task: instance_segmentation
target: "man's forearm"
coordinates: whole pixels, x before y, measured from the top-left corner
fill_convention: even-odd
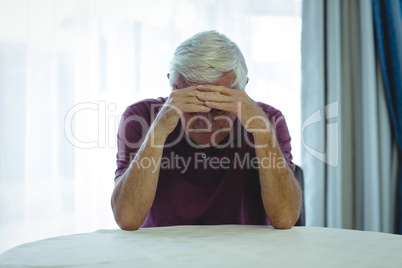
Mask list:
[[[297,220],[300,212],[301,203],[302,199],[301,190],[295,178],[282,153],[273,131],[270,133],[258,133],[254,134],[254,142],[256,146],[255,151],[260,164],[259,168],[259,172],[261,188],[261,194],[265,210],[273,227],[284,229],[291,228]],[[269,159],[270,163],[270,166],[264,165],[268,162],[263,160]]]
[[[163,145],[167,137],[153,128],[150,129],[144,142],[129,167],[123,175],[116,179],[115,186],[112,196],[112,208],[116,221],[121,228],[127,230],[136,230],[142,225],[153,203],[157,187],[160,168],[160,161],[163,151],[163,146],[154,146],[155,144],[159,145]],[[151,160],[155,165],[148,165],[145,167],[140,164]],[[141,162],[146,157],[148,160]]]

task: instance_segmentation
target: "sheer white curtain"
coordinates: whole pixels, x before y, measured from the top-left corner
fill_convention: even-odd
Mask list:
[[[392,142],[385,98],[375,53],[374,32],[371,1],[361,0],[304,0],[303,5],[302,53],[302,112],[304,147],[302,164],[305,170],[305,176],[307,225],[312,225],[389,232],[393,232],[395,174],[391,174],[396,166],[393,162]]]
[[[166,76],[172,54],[179,43],[199,31],[216,29],[238,43],[244,54],[249,67],[250,82],[247,91],[254,99],[268,103],[283,111],[287,119],[293,140],[295,162],[299,163],[300,118],[299,113],[301,1],[219,1],[151,0],[147,1],[99,0],[72,1],[52,0],[0,0],[0,252],[17,244],[56,235],[91,231],[101,228],[117,228],[110,207],[110,198],[114,181],[117,124],[126,106],[141,99],[168,95],[170,90]]]

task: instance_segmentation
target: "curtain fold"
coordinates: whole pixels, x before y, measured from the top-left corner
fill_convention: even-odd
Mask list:
[[[301,51],[302,59],[301,63],[302,79],[301,104],[302,124],[301,137],[304,150],[302,150],[302,167],[304,172],[306,225],[311,226],[325,226],[326,224],[324,215],[326,214],[325,197],[326,181],[325,176],[326,170],[325,157],[325,132],[326,134],[324,107],[326,103],[325,76],[325,63],[324,12],[324,1],[318,1],[304,0],[302,11],[302,34]]]
[[[314,68],[321,68],[324,72],[312,72],[307,69],[302,70],[302,122],[310,121],[314,110],[321,110],[323,115],[315,125],[315,132],[312,127],[303,129],[304,136],[302,156],[302,166],[310,167],[305,171],[306,185],[306,210],[306,215],[315,214],[311,222],[307,217],[307,224],[340,228],[392,232],[392,205],[394,199],[391,170],[392,142],[384,95],[381,85],[381,75],[378,71],[375,50],[372,2],[363,0],[304,0],[303,5],[302,50],[302,69],[316,64]],[[319,154],[312,154],[312,147],[326,157],[319,158]],[[309,187],[317,188],[319,184],[321,191],[308,190]],[[320,148],[314,140],[325,142]],[[324,170],[324,173],[318,173],[313,170]],[[324,25],[322,30],[316,24]],[[311,31],[321,31],[312,35]],[[320,80],[320,84],[311,83]]]
[[[376,33],[376,38],[381,67],[388,106],[388,109],[392,124],[394,136],[398,147],[398,157],[399,167],[397,175],[396,200],[395,233],[402,234],[402,0],[373,0],[372,2],[375,25]]]

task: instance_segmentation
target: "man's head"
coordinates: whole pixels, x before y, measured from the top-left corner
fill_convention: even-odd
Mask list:
[[[244,58],[240,50],[236,44],[224,35],[214,31],[205,31],[197,34],[181,43],[177,48],[171,61],[169,79],[172,89],[175,85],[179,90],[193,85],[211,85],[224,86],[230,88],[244,89],[248,81],[247,75],[248,71]],[[184,113],[181,121],[186,134],[199,145],[212,146],[220,142],[228,135],[236,116],[230,112],[213,109],[208,113]]]
[[[179,88],[183,88],[192,85],[212,84],[217,82],[224,73],[233,72],[235,79],[231,87],[244,90],[247,83],[247,78],[248,70],[243,56],[240,50],[236,44],[224,35],[214,31],[206,31],[197,34],[184,41],[177,47],[170,65],[170,74],[169,79],[171,86],[175,85]]]

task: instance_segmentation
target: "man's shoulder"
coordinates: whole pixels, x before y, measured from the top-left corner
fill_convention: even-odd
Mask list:
[[[166,101],[168,97],[159,97],[157,98],[150,98],[135,102],[127,107],[125,112],[124,113],[125,117],[126,116],[137,114],[142,114],[140,115],[146,114],[150,114],[152,110],[153,111],[157,111]]]
[[[256,102],[256,103],[270,118],[273,117],[280,117],[282,116],[282,112],[274,107],[268,104],[261,102]]]
[[[150,98],[135,102],[127,107],[133,109],[135,108],[150,107],[154,105],[162,105],[166,102],[167,98],[168,97],[160,97],[156,98]]]

